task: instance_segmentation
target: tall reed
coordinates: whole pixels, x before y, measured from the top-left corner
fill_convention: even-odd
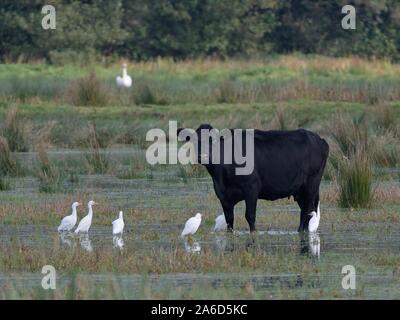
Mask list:
[[[108,159],[101,150],[101,148],[98,137],[95,123],[90,125],[89,130],[88,140],[87,140],[89,151],[85,155],[86,160],[92,172],[98,174],[103,174],[107,172],[109,165]]]

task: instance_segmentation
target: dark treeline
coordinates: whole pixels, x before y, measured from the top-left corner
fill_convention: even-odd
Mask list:
[[[91,0],[82,1],[66,0],[49,0],[44,2],[39,0],[2,0],[0,4],[0,60],[7,60],[44,58],[51,62],[75,59],[81,57],[122,56],[133,59],[147,59],[160,56],[169,56],[178,59],[207,56],[229,57],[234,56],[260,56],[276,53],[302,52],[339,56],[352,54],[367,57],[382,57],[400,61],[400,0],[287,0],[283,1],[271,0]],[[43,30],[41,26],[42,14],[41,9],[44,4],[53,4],[56,9],[57,30]],[[357,11],[357,30],[342,30],[341,20],[344,16],[340,9],[347,4],[353,4]]]

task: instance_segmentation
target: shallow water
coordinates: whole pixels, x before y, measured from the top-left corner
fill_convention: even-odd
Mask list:
[[[400,253],[400,229],[392,228],[386,224],[374,223],[363,223],[356,226],[343,226],[333,232],[323,230],[317,234],[327,254],[342,253],[351,250],[356,251],[385,249]],[[249,241],[254,241],[254,245],[264,250],[284,249],[285,247],[302,246],[303,242],[310,237],[306,235],[302,236],[293,230],[260,230],[253,236],[248,231],[236,230],[233,235],[225,232],[215,233],[210,230],[206,235],[198,237],[194,235],[194,239],[203,249],[212,250],[220,249],[216,243],[225,242],[227,247],[234,245],[240,246],[247,246]],[[179,237],[181,224],[168,224],[140,224],[133,226],[126,226],[123,238],[126,246],[135,248],[135,250],[146,251],[149,247],[153,248],[169,246],[172,242],[181,242],[184,248],[184,241]],[[49,247],[54,246],[55,238],[59,239],[59,243],[63,244],[62,238],[53,227],[33,225],[16,226],[12,225],[0,225],[0,244],[15,243],[30,247]],[[94,226],[90,230],[88,237],[93,246],[102,248],[113,244],[113,237],[111,233],[111,228]],[[77,241],[81,237],[71,233],[63,233],[63,238]],[[152,239],[148,241],[149,235]]]
[[[333,232],[323,231],[312,236],[301,236],[296,231],[278,230],[261,230],[253,237],[246,231],[235,231],[234,235],[223,233],[208,233],[196,236],[190,241],[184,241],[178,237],[181,225],[168,224],[164,225],[145,224],[134,226],[128,226],[122,240],[113,238],[109,228],[93,227],[88,237],[82,236],[78,237],[67,234],[63,240],[54,229],[46,226],[0,226],[0,244],[17,244],[26,247],[49,247],[60,246],[65,250],[71,250],[78,247],[88,251],[100,251],[112,247],[127,250],[134,250],[143,254],[153,249],[161,248],[165,251],[181,248],[187,251],[187,254],[200,254],[204,251],[223,252],[227,254],[236,250],[261,250],[271,255],[278,253],[312,259],[317,266],[334,266],[335,272],[319,273],[314,276],[309,274],[273,273],[258,274],[246,273],[190,273],[151,275],[144,277],[140,275],[85,274],[86,281],[91,281],[92,285],[100,286],[115,282],[126,298],[137,298],[142,297],[143,282],[153,290],[162,291],[168,288],[178,288],[183,292],[205,287],[228,290],[251,287],[259,298],[309,298],[315,295],[319,298],[374,298],[395,299],[400,297],[400,283],[398,275],[385,269],[369,271],[368,265],[361,266],[362,272],[357,277],[358,287],[362,288],[357,295],[352,290],[346,291],[341,288],[341,268],[345,265],[354,265],[359,268],[359,258],[365,254],[381,253],[383,249],[388,254],[400,254],[400,231],[395,228],[388,228],[386,224],[364,223],[357,226],[344,226]],[[0,272],[0,288],[11,281],[14,286],[26,288],[38,286],[43,275],[26,273],[6,274]],[[67,275],[60,273],[59,286],[67,285],[71,279]],[[148,240],[148,234],[158,235],[153,240]]]

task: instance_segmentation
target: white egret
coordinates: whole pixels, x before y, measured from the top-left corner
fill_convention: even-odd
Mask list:
[[[225,216],[226,215],[222,214],[215,219],[215,223],[214,232],[223,231],[227,229],[227,225],[226,221]]]
[[[119,218],[115,220],[112,222],[113,230],[113,235],[119,234],[123,235],[122,234],[124,227],[123,213],[121,210],[119,213]]]
[[[319,204],[318,202],[317,212],[314,211],[309,214],[312,216],[312,217],[309,222],[308,227],[308,231],[313,233],[317,231],[319,225],[320,219],[320,209]]]
[[[72,205],[72,214],[67,216],[63,218],[58,228],[58,232],[68,231],[72,230],[75,225],[77,221],[77,207],[81,204],[78,202],[74,202]]]
[[[186,223],[183,230],[181,236],[183,238],[186,236],[195,234],[199,227],[201,223],[201,219],[202,215],[199,213],[198,213],[193,217],[189,218]]]
[[[88,232],[91,226],[93,214],[93,208],[92,208],[96,203],[93,201],[89,201],[88,204],[88,213],[79,223],[77,228],[75,229],[75,233],[80,233],[78,232],[86,233]]]
[[[132,79],[131,78],[127,73],[127,64],[125,63],[123,64],[122,65],[122,78],[121,76],[117,76],[116,79],[116,83],[118,87],[127,88],[131,87],[132,83]]]

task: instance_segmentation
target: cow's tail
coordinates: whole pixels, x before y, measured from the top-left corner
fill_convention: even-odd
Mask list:
[[[327,162],[327,160],[329,156],[329,145],[324,138],[320,138],[321,143],[322,151],[323,162],[321,167],[322,171],[324,170]]]

